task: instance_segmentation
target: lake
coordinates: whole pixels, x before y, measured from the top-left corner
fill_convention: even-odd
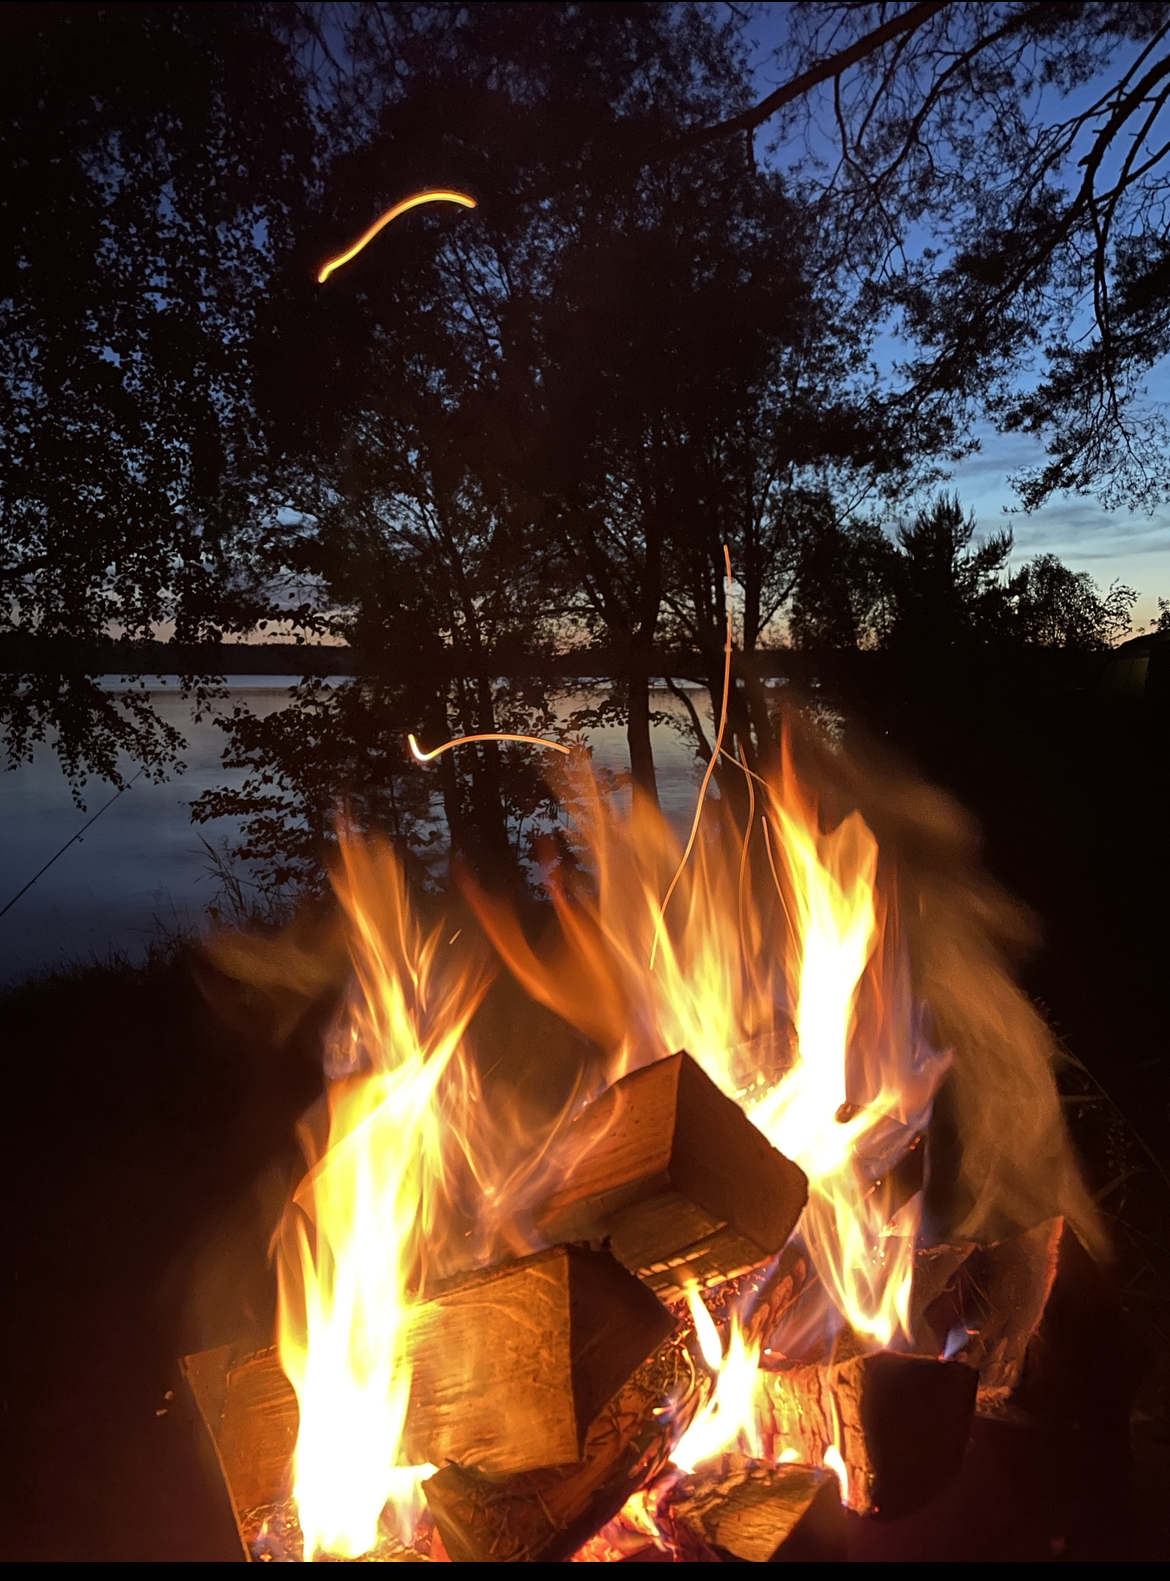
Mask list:
[[[222,768],[223,733],[210,719],[196,725],[173,677],[152,677],[147,687],[156,710],[187,737],[186,772],[156,786],[141,778],[112,802],[113,788],[94,780],[84,788],[85,812],[78,810],[51,746],[39,746],[32,762],[0,775],[0,907],[6,904],[103,805],[111,804],[0,919],[0,987],[56,967],[122,954],[134,959],[152,942],[175,932],[202,929],[219,886],[200,836],[216,845],[238,833],[234,819],[201,826],[190,822],[189,805],[208,787],[241,783],[245,773]],[[692,746],[672,728],[656,726],[654,741],[663,811],[684,824],[693,810],[698,776]],[[228,676],[225,714],[238,704],[263,715],[286,705],[291,678],[284,676]],[[608,728],[590,733],[596,763],[609,768],[628,768],[623,730]],[[654,708],[677,718],[683,712],[678,700],[664,689],[654,692]],[[696,708],[709,724],[706,692],[695,692]],[[593,699],[581,693],[565,700],[565,711]],[[104,683],[113,691],[126,684],[111,676]]]

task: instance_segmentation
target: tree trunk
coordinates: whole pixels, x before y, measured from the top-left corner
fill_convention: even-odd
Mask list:
[[[651,737],[649,690],[650,650],[644,643],[631,643],[627,675],[627,737],[632,777],[635,786],[658,808],[659,801]]]

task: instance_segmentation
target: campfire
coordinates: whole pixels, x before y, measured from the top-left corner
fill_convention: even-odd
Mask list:
[[[1019,928],[1016,911],[975,869],[968,826],[946,798],[893,776],[875,777],[805,730],[758,773],[742,767],[742,797],[707,801],[685,852],[656,807],[605,788],[576,754],[558,771],[565,826],[543,874],[555,922],[538,939],[514,909],[465,877],[458,911],[423,927],[394,852],[374,840],[345,836],[334,884],[347,929],[351,983],[325,1043],[326,1097],[302,1122],[306,1168],[277,1230],[278,1330],[272,1348],[245,1356],[229,1345],[186,1359],[186,1373],[216,1446],[246,1552],[256,1560],[354,1558],[510,1562],[800,1558],[812,1533],[828,1558],[843,1514],[892,1521],[931,1502],[959,1472],[975,1413],[1010,1413],[1062,1262],[1099,1249],[1099,1230],[1066,1141],[1054,1083],[1050,1037],[1005,965]],[[594,1049],[557,1112],[489,1086],[468,1034],[495,974],[503,971]]]

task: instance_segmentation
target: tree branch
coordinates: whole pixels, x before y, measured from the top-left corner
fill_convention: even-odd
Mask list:
[[[675,148],[687,147],[712,138],[753,130],[789,103],[793,102],[821,83],[836,77],[889,41],[916,30],[938,13],[948,8],[949,0],[936,0],[936,3],[916,4],[841,51],[818,63],[780,87],[752,108],[713,126],[700,129],[677,142]]]

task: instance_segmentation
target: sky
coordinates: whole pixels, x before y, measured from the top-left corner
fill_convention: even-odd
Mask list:
[[[1117,579],[1139,593],[1132,620],[1135,633],[1158,617],[1157,597],[1170,598],[1170,505],[1154,511],[1104,508],[1094,497],[1053,496],[1045,506],[1032,513],[1023,513],[1011,476],[1044,461],[1043,442],[1028,435],[998,433],[988,424],[977,430],[978,450],[954,468],[948,486],[957,489],[965,507],[974,507],[981,532],[989,533],[1010,526],[1014,537],[1013,566],[1041,553],[1054,553],[1073,569],[1088,571],[1103,589]],[[755,42],[753,61],[757,91],[762,99],[789,74],[774,60],[774,51],[785,36],[787,3],[760,4],[748,31]],[[1147,389],[1150,406],[1170,404],[1170,365],[1155,367]],[[757,157],[764,157],[766,136],[757,136]],[[1064,100],[1066,109],[1076,109],[1075,99]]]
[[[966,506],[974,507],[981,529],[987,531],[1010,525],[1014,535],[1016,564],[1039,553],[1054,553],[1075,570],[1087,570],[1102,587],[1118,579],[1140,594],[1134,612],[1135,632],[1157,617],[1157,597],[1170,598],[1170,507],[1161,508],[1152,515],[1142,510],[1105,510],[1094,497],[1056,496],[1036,512],[1024,514],[1009,480],[1012,473],[1043,459],[1042,444],[1028,436],[998,434],[988,428],[982,436],[982,450],[954,467],[953,482]]]

